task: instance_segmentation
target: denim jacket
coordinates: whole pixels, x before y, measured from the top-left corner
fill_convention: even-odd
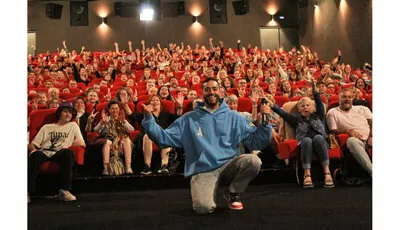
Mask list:
[[[319,134],[323,136],[327,139],[328,137],[325,127],[325,111],[324,106],[319,93],[313,93],[314,98],[316,107],[316,111],[310,115],[309,122],[307,122],[305,118],[300,115],[302,114],[298,113],[295,116],[288,113],[283,110],[276,104],[271,109],[280,116],[291,126],[296,129],[296,140],[300,143],[306,136],[307,132],[312,126],[315,131]]]

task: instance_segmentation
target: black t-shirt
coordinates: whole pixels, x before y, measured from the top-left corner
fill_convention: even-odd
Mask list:
[[[153,117],[155,118],[157,124],[163,129],[167,129],[179,116],[175,114],[172,114],[168,112],[160,112],[159,116],[157,118],[153,113]],[[128,116],[128,120],[132,123],[137,122],[141,125],[141,123],[144,118],[144,114],[142,113],[132,113],[132,114]]]

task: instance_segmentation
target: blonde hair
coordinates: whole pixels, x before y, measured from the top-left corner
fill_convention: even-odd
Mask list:
[[[238,99],[236,95],[229,95],[225,97],[225,101],[227,104],[232,102],[234,103],[238,103]]]
[[[308,100],[309,102],[310,100],[311,108],[311,112],[315,112],[316,110],[315,104],[313,100],[311,100],[311,98],[304,96],[306,97],[303,97],[297,102],[296,107],[298,111],[299,109],[299,107]]]

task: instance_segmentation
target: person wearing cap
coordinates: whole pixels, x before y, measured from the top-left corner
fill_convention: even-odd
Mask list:
[[[55,162],[59,165],[60,177],[60,182],[59,199],[65,201],[72,201],[76,200],[76,197],[70,193],[72,176],[72,170],[74,163],[73,151],[68,148],[72,146],[80,146],[85,147],[85,143],[78,125],[73,121],[77,115],[77,112],[71,103],[65,102],[60,104],[56,111],[56,114],[58,119],[57,123],[47,124],[43,126],[33,140],[28,146],[29,151],[28,168],[28,204],[30,201],[30,194],[35,193],[36,189],[36,179],[39,173],[41,164],[47,161],[51,161]]]

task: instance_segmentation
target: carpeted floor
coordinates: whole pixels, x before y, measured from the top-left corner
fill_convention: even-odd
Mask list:
[[[183,229],[352,229],[372,229],[372,186],[352,187],[337,187],[333,189],[318,188],[310,189],[304,189],[295,184],[280,184],[276,185],[251,185],[241,197],[244,205],[244,211],[231,211],[222,195],[224,188],[219,188],[217,202],[218,207],[217,212],[207,216],[200,216],[194,213],[191,208],[190,188],[172,189],[168,190],[111,192],[105,193],[76,193],[77,201],[66,203],[47,198],[35,198],[28,206],[28,229]]]

